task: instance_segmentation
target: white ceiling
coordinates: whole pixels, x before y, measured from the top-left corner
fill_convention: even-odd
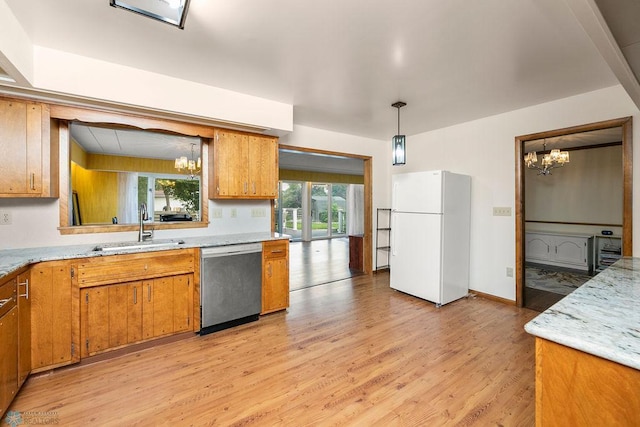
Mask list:
[[[397,110],[390,105],[399,99],[409,104],[401,110],[401,132],[410,135],[617,84],[617,80],[563,0],[320,0],[192,0],[184,30],[109,6],[109,0],[5,0],[34,44],[287,103],[294,105],[294,123],[385,140],[397,132]]]
[[[200,155],[200,139],[198,138],[147,131],[142,131],[91,126],[75,123],[71,123],[70,132],[73,139],[81,145],[87,152],[101,154],[171,160],[183,156],[191,158],[191,146],[194,145],[195,159]]]
[[[143,131],[92,126],[79,123],[72,123],[70,127],[70,134],[75,141],[82,146],[85,151],[92,153],[121,156],[140,157],[169,160],[184,156],[195,160],[200,154],[200,138],[195,138],[148,131]],[[286,169],[360,175],[364,174],[364,164],[361,159],[330,155],[322,155],[291,150],[280,149],[279,156],[279,168]],[[190,153],[193,144],[194,156]]]

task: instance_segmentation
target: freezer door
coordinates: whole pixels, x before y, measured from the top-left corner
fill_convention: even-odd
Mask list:
[[[395,289],[441,305],[441,222],[442,216],[438,214],[392,213],[392,235],[390,265],[390,286]]]
[[[429,172],[417,172],[392,175],[392,210],[402,212],[442,213],[443,209],[442,202],[442,171],[431,171]]]

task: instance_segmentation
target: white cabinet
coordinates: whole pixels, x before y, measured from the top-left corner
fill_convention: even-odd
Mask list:
[[[591,272],[593,268],[592,264],[593,256],[593,236],[589,235],[566,234],[535,232],[526,232],[525,260],[532,263],[543,264]]]

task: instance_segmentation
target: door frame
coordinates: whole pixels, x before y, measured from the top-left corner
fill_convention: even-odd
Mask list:
[[[618,127],[622,127],[622,154],[623,190],[622,256],[632,256],[632,208],[633,186],[632,163],[633,146],[632,135],[632,117],[624,117],[616,119],[525,135],[515,137],[515,220],[516,260],[516,305],[522,308],[524,301],[525,270],[524,266],[525,246],[525,224],[524,143],[528,141],[596,130]]]
[[[310,153],[333,155],[344,157],[354,158],[363,160],[364,202],[364,224],[363,247],[363,254],[365,254],[363,261],[363,272],[368,275],[373,275],[373,255],[372,247],[373,223],[372,180],[372,156],[361,155],[302,147],[279,144],[278,148]],[[275,218],[274,209],[274,204],[272,201],[272,218]],[[272,229],[275,224],[272,223]]]

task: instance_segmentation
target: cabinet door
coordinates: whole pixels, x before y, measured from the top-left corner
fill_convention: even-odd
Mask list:
[[[143,312],[144,290],[142,281],[133,282],[128,285],[127,322],[127,340],[129,343],[133,343],[143,340]]]
[[[18,390],[18,309],[15,307],[0,318],[0,335],[2,338],[2,345],[0,345],[0,415],[5,412]]]
[[[190,330],[192,317],[193,297],[192,289],[193,275],[182,275],[173,277],[173,332],[182,332]]]
[[[166,277],[153,280],[152,293],[153,315],[153,336],[156,337],[173,333],[173,277]]]
[[[79,361],[79,323],[80,319],[79,308],[79,293],[76,280],[72,278],[73,266],[66,262],[45,262],[34,265],[31,270],[31,284],[30,288],[31,306],[31,360],[32,370],[43,370]]]
[[[128,306],[129,284],[123,284],[121,285],[114,285],[108,286],[108,307],[109,347],[114,348],[126,345],[128,342]]]
[[[587,239],[578,237],[556,237],[555,256],[555,261],[583,266],[587,263]]]
[[[278,259],[272,259],[265,262],[263,276],[263,313],[266,313],[287,308],[289,303],[288,268],[288,263],[286,259],[280,258]]]
[[[262,298],[262,314],[278,310],[286,309],[289,304],[289,277],[288,258],[289,242],[286,240],[279,240],[275,241],[268,241],[263,243]]]
[[[28,376],[31,370],[31,301],[29,293],[30,279],[30,271],[18,275],[18,312],[19,316],[18,321],[18,343],[19,347],[18,360],[18,387],[22,385]]]
[[[271,137],[256,136],[251,135],[248,139],[248,148],[249,154],[248,158],[249,184],[249,189],[248,196],[253,197],[273,198],[277,197],[278,170],[278,155],[277,140]]]
[[[144,340],[154,338],[154,306],[153,302],[154,290],[154,280],[146,280],[142,282],[141,290],[142,288],[142,336]]]
[[[248,137],[240,133],[228,131],[218,131],[214,142],[213,157],[213,175],[214,179],[212,191],[214,196],[225,197],[236,197],[248,194]]]
[[[42,194],[43,160],[43,133],[42,104],[26,103],[13,100],[0,100],[0,168],[3,172],[0,176],[0,194],[5,195],[28,196]]]
[[[551,246],[550,237],[545,235],[532,233],[526,233],[526,241],[525,256],[526,260],[539,260],[541,261],[549,259],[550,255]]]
[[[109,348],[109,286],[101,286],[99,287],[89,288],[83,289],[85,309],[83,312],[83,334],[85,349],[84,356],[92,356]]]

